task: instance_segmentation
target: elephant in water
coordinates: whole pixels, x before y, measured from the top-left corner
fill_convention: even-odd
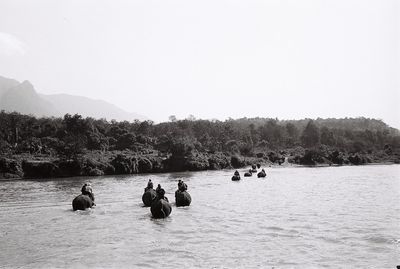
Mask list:
[[[74,211],[79,210],[84,210],[88,208],[93,208],[91,207],[95,206],[94,200],[95,200],[91,185],[88,183],[86,184],[84,184],[81,190],[82,194],[81,194],[74,198],[72,202],[72,206]]]
[[[232,176],[232,181],[237,181],[241,179],[240,176],[239,172],[236,170],[234,173],[233,178]]]
[[[171,214],[172,208],[168,201],[168,199],[164,196],[165,194],[164,188],[163,190],[159,184],[156,190],[157,194],[156,198],[153,201],[151,205],[151,212],[153,217],[156,218],[165,218],[169,216]]]
[[[191,199],[192,201],[190,194],[186,191],[182,191],[178,190],[175,192],[175,196],[176,206],[178,207],[189,206],[191,203]]]
[[[241,179],[240,176],[241,175],[235,175],[233,176],[232,177],[232,181],[239,181]]]
[[[257,175],[258,178],[262,177],[266,177],[266,173],[264,169],[261,170],[263,171],[260,171]]]
[[[251,177],[252,175],[252,171],[250,168],[249,171],[245,173],[244,172],[244,177]]]
[[[73,209],[74,211],[79,210],[84,210],[88,208],[92,208],[94,204],[93,200],[87,195],[81,194],[79,195],[73,199],[72,204]]]
[[[191,197],[189,193],[187,191],[187,186],[183,181],[179,180],[178,186],[178,190],[175,193],[175,198],[176,206],[179,207],[185,206],[189,206],[191,202]]]
[[[151,206],[152,202],[156,197],[157,196],[156,192],[153,188],[153,184],[150,179],[147,186],[144,190],[144,192],[142,196],[142,200],[144,205],[147,206]]]
[[[155,190],[153,189],[149,189],[143,193],[142,198],[143,204],[148,207],[151,206],[153,200],[155,199],[157,195]]]
[[[253,173],[257,173],[257,167],[254,163],[251,167],[251,172]]]

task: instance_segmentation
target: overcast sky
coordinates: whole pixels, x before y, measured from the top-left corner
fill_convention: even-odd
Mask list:
[[[365,116],[382,119],[392,126],[400,128],[400,2],[395,0],[291,1],[233,1],[192,1],[188,0],[176,1],[57,0],[37,1],[1,0],[0,5],[0,75],[22,81],[29,80],[42,93],[65,93],[106,100],[126,110],[145,115],[156,122],[168,120],[170,114],[184,119],[191,113],[197,118],[277,117],[287,119]]]

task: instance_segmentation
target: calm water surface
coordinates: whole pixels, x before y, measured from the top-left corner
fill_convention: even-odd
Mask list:
[[[78,268],[82,267],[105,268],[176,268],[180,266],[214,268],[391,268],[400,265],[400,165],[377,166],[313,168],[268,168],[266,179],[245,178],[239,182],[232,182],[230,178],[234,171],[215,171],[88,178],[67,178],[42,181],[0,181],[0,268]],[[160,182],[172,202],[178,179],[184,179],[187,183],[193,200],[191,206],[186,208],[173,208],[171,216],[163,220],[152,219],[149,208],[142,207],[141,195],[149,177],[156,185]],[[84,182],[91,182],[95,191],[97,207],[93,210],[72,212],[71,201],[78,194]]]

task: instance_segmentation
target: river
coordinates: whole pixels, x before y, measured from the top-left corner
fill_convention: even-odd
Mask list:
[[[267,168],[266,179],[244,178],[238,182],[231,181],[233,170],[119,176],[9,181],[0,182],[0,268],[190,268],[195,267],[212,268],[394,268],[400,264],[400,165],[371,165],[316,168],[288,167]],[[192,206],[183,208],[173,207],[170,217],[159,220],[153,219],[149,209],[142,206],[141,196],[148,179],[161,184],[166,191],[166,196],[173,202],[178,179],[184,180],[192,197]],[[97,208],[85,211],[72,211],[71,202],[86,181],[91,183],[96,197]]]

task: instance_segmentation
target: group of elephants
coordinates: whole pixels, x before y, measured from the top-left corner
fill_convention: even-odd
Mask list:
[[[142,196],[142,199],[144,206],[149,207],[154,218],[163,218],[167,217],[171,214],[172,208],[167,197],[165,197],[165,191],[158,183],[158,187],[154,190],[152,181],[149,180]],[[72,204],[73,210],[84,210],[95,206],[95,200],[92,188],[90,184],[84,184],[81,190],[81,194],[74,198]],[[178,188],[175,193],[175,201],[177,207],[189,206],[191,203],[191,197],[187,190],[187,185],[180,179],[178,183]],[[266,177],[266,173],[263,168],[258,174],[256,169],[262,166],[258,164],[256,165],[252,165],[252,169],[245,173],[244,172],[244,177],[251,177],[253,173],[257,173],[257,177],[262,178]],[[232,178],[232,181],[237,181],[241,179],[238,171],[236,170]]]
[[[164,218],[169,216],[172,210],[172,208],[167,197],[165,197],[165,193],[164,189],[162,189],[160,183],[155,191],[153,188],[153,184],[150,179],[147,186],[144,190],[142,197],[143,204],[151,209],[152,216],[155,218]],[[189,206],[191,203],[191,197],[187,190],[187,185],[180,179],[178,183],[178,188],[175,193],[175,202],[177,207]]]
[[[249,169],[249,171],[244,173],[244,177],[251,177],[253,173],[256,173],[258,178],[262,178],[266,177],[266,173],[264,169],[263,169],[258,173],[257,173],[257,169],[261,168],[261,165],[259,164],[255,165],[253,164],[251,169]],[[239,181],[241,178],[239,173],[237,170],[234,173],[233,177],[232,175],[232,181]]]
[[[153,217],[156,218],[163,218],[167,217],[171,214],[172,208],[167,197],[165,197],[165,191],[159,183],[156,189],[153,188],[153,184],[151,180],[149,180],[147,186],[144,190],[142,197],[142,199],[144,206],[149,207]],[[82,193],[73,199],[72,204],[73,210],[84,210],[88,208],[95,206],[94,200],[95,200],[92,188],[90,184],[85,184],[81,190]],[[178,189],[175,193],[175,201],[177,207],[189,206],[191,203],[191,197],[187,190],[187,185],[181,180],[179,180],[178,185]]]

